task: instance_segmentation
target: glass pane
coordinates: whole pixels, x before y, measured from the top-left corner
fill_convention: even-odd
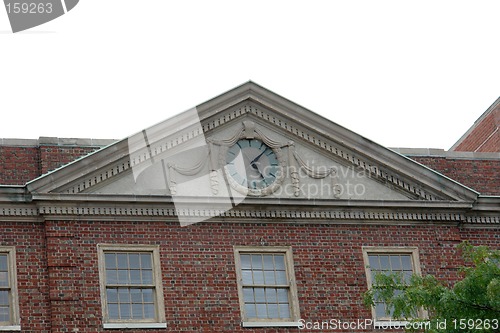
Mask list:
[[[130,269],[139,269],[140,267],[140,259],[139,254],[135,253],[131,253],[130,255],[129,253],[129,265]]]
[[[264,283],[264,276],[263,271],[253,271],[253,284],[258,285],[263,285]]]
[[[258,303],[264,303],[266,302],[265,293],[265,289],[263,288],[256,288],[254,289],[255,297],[255,302]]]
[[[390,256],[391,267],[393,271],[397,270],[401,270],[401,264],[400,260],[399,255],[392,255],[394,256]]]
[[[118,290],[118,295],[120,304],[121,303],[130,303],[130,294],[128,289],[122,288]]]
[[[276,289],[274,288],[266,288],[266,298],[268,303],[278,303],[277,298]]]
[[[253,284],[252,273],[252,271],[250,270],[242,270],[242,280],[243,284],[249,285]]]
[[[144,304],[144,318],[155,318],[155,313],[154,304],[150,303],[146,304]]]
[[[290,318],[290,309],[288,304],[280,304],[279,307],[279,312],[280,318]]]
[[[116,284],[118,281],[117,275],[117,271],[115,270],[106,270],[106,284]]]
[[[380,266],[378,258],[378,256],[374,255],[370,255],[368,256],[369,260],[369,265],[372,270],[380,270]]]
[[[268,317],[271,318],[279,318],[278,305],[276,304],[268,304]]]
[[[142,273],[142,283],[145,284],[153,284],[153,279],[152,270],[143,270]]]
[[[257,312],[256,317],[259,318],[267,318],[267,308],[266,304],[256,304],[256,310]]]
[[[389,270],[390,268],[389,264],[389,260],[388,256],[384,255],[380,255],[382,256],[379,256],[380,262],[380,269],[383,270]]]
[[[8,287],[9,285],[8,273],[6,272],[0,272],[0,286],[4,287]]]
[[[264,255],[263,259],[264,261],[264,270],[274,270],[274,266],[273,255]]]
[[[108,304],[108,315],[110,319],[119,319],[119,311],[118,304]]]
[[[108,303],[117,303],[118,301],[118,290],[116,289],[107,289],[107,299]]]
[[[241,262],[241,268],[244,269],[251,269],[251,265],[250,256],[251,255],[243,254],[240,256]]]
[[[119,304],[120,314],[121,319],[129,319],[131,318],[130,305],[131,304]]]
[[[8,259],[6,254],[0,254],[0,271],[8,271],[8,263],[7,259]]]
[[[243,288],[243,299],[245,303],[255,302],[254,297],[254,295],[253,288]]]
[[[143,289],[142,291],[143,301],[146,303],[153,303],[153,290],[151,289]]]
[[[146,269],[150,269],[152,268],[151,259],[151,254],[142,254],[140,255],[141,261],[141,268]]]
[[[280,303],[288,303],[288,291],[287,289],[279,288],[281,289],[277,289],[278,301]]]
[[[262,255],[251,255],[252,264],[252,268],[255,270],[256,269],[260,269],[260,271],[263,267],[262,262]]]
[[[117,267],[121,269],[128,269],[129,266],[128,265],[127,254],[125,253],[117,253],[117,262],[118,266]]]
[[[3,290],[1,291],[0,292],[0,306],[5,306],[9,305],[9,292],[7,290]]]
[[[265,284],[269,285],[273,285],[276,284],[275,275],[274,276],[274,271],[264,271]]]
[[[9,322],[10,320],[10,311],[9,307],[0,307],[0,322]]]
[[[142,293],[141,289],[130,289],[130,291],[131,299],[132,303],[142,303]]]
[[[245,304],[245,312],[247,317],[250,318],[256,318],[256,311],[255,304]]]
[[[105,253],[105,268],[116,268],[116,254],[114,253]]]
[[[143,309],[142,304],[132,304],[132,317],[137,319],[138,318],[143,318]]]
[[[404,271],[403,274],[403,278],[405,283],[408,284],[410,283],[411,277],[413,274],[413,272],[411,271]]]
[[[385,304],[383,303],[376,303],[375,308],[376,318],[380,318],[388,316],[385,313]]]
[[[127,270],[119,270],[117,271],[118,275],[118,283],[121,284],[128,284],[129,282],[129,271]]]
[[[411,262],[411,258],[410,255],[403,255],[401,256],[402,266],[403,270],[412,270]]]
[[[130,283],[133,284],[141,284],[141,271],[137,270],[131,270],[130,273]]]
[[[286,274],[286,272],[284,271],[276,271],[276,284],[281,285],[288,285]]]
[[[285,270],[285,266],[284,255],[275,255],[274,257],[275,269],[278,270]]]

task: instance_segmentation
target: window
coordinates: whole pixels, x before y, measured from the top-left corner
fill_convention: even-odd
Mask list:
[[[166,328],[163,300],[163,292],[161,282],[159,251],[158,246],[104,245],[99,245],[99,266],[104,328]]]
[[[242,322],[244,327],[297,326],[300,318],[294,272],[292,251],[290,247],[235,247],[235,258]]]
[[[0,330],[21,330],[20,325],[17,286],[16,269],[16,256],[14,247],[0,247]]]
[[[415,247],[363,247],[363,254],[366,271],[367,280],[369,289],[373,286],[375,274],[399,274],[405,281],[409,282],[410,277],[414,274],[420,274],[420,266],[418,256],[418,249]],[[376,301],[372,311],[373,318],[377,321],[387,321],[392,319],[391,316],[386,314],[386,304],[382,301]]]

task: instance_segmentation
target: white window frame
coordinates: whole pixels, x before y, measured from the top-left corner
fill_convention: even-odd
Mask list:
[[[413,274],[421,275],[419,255],[418,247],[391,247],[369,246],[363,246],[362,249],[368,288],[371,289],[373,285],[373,278],[371,272],[369,260],[369,254],[385,255],[410,255],[413,272]],[[392,318],[388,317],[377,319],[375,308],[373,306],[371,310],[375,328],[376,327],[401,326],[405,325],[408,321],[394,321]],[[419,318],[425,318],[426,315],[424,311],[419,310]]]
[[[259,247],[249,246],[234,246],[235,263],[241,318],[241,323],[243,327],[296,327],[300,326],[300,314],[297,289],[294,269],[292,247],[274,246]],[[243,293],[242,272],[240,254],[283,254],[285,259],[285,266],[288,282],[288,290],[290,310],[290,314],[291,318],[289,320],[279,319],[267,319],[247,318],[245,311],[245,305]]]
[[[10,316],[10,322],[0,322],[0,331],[21,331],[19,308],[19,304],[17,284],[16,263],[16,254],[15,247],[11,246],[0,246],[0,254],[7,254],[8,268],[9,287],[4,287],[0,288],[2,290],[8,290],[9,294]]]
[[[163,289],[162,282],[160,264],[159,246],[151,245],[108,244],[98,244],[98,259],[102,313],[103,329],[110,329],[139,328],[167,328],[165,315]],[[152,253],[153,284],[155,285],[155,320],[150,320],[144,319],[140,320],[136,319],[124,320],[109,319],[108,312],[106,285],[105,252],[144,253]]]

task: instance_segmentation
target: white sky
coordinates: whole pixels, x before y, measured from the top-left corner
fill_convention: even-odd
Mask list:
[[[79,4],[67,14],[53,21],[22,33],[12,34],[5,9],[0,7],[0,138],[36,138],[40,136],[110,138],[121,139],[201,103],[249,80],[253,81],[380,144],[391,147],[423,147],[448,149],[500,95],[500,1],[250,1],[80,0]]]

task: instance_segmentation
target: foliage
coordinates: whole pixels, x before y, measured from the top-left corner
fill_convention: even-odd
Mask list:
[[[421,277],[414,274],[406,285],[401,276],[378,274],[374,277],[373,287],[364,294],[364,302],[367,307],[373,306],[376,300],[383,300],[388,305],[388,314],[393,310],[392,317],[396,320],[402,320],[419,317],[419,311],[425,310],[427,314],[425,321],[429,322],[425,329],[419,331],[432,332],[479,332],[483,333],[500,332],[500,251],[489,249],[483,246],[473,246],[467,243],[461,243],[458,248],[462,251],[462,256],[468,265],[459,269],[464,277],[450,288],[431,275]],[[411,321],[422,321],[422,319],[411,319]]]

